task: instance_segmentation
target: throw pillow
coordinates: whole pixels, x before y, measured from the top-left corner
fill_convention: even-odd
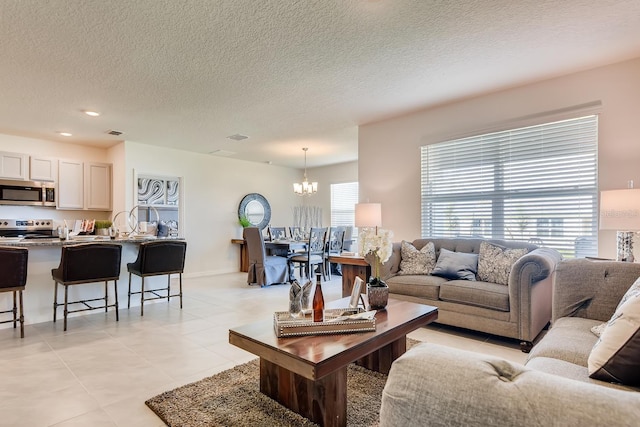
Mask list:
[[[412,244],[403,240],[401,243],[401,257],[399,275],[411,275],[430,274],[435,266],[436,262],[435,246],[433,242],[428,242],[424,247],[419,250]]]
[[[634,386],[640,385],[640,337],[640,293],[635,293],[624,301],[614,314],[607,324],[601,336],[594,346],[588,358],[588,371],[591,378]]]
[[[478,262],[478,255],[469,253],[455,252],[442,248],[435,267],[431,273],[432,275],[444,277],[450,279],[461,279],[475,281]]]
[[[509,249],[502,246],[486,242],[481,242],[480,246],[478,264],[478,279],[482,281],[495,283],[503,285],[508,285],[509,275],[514,263],[528,252],[527,248],[517,249]]]
[[[594,326],[590,329],[592,333],[598,337],[600,337],[608,323],[605,322],[598,325]]]
[[[617,311],[621,306],[627,300],[632,296],[640,293],[640,276],[630,287],[626,292],[617,306],[615,311]],[[595,326],[591,327],[591,332],[595,334],[596,336],[600,337],[602,333],[607,325],[607,321],[603,323]]]

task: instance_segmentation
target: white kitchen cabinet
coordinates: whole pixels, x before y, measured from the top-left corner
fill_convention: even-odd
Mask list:
[[[112,164],[92,162],[85,162],[74,160],[60,160],[58,168],[58,184],[57,209],[82,210],[97,210],[108,211],[112,209]]]
[[[84,165],[82,161],[72,160],[59,160],[58,171],[57,200],[57,209],[84,209]]]
[[[58,159],[32,156],[30,158],[30,179],[33,181],[56,181],[58,174]]]
[[[85,163],[84,167],[85,181],[85,208],[92,210],[112,210],[112,168],[111,164],[99,163]]]
[[[20,180],[27,180],[29,175],[28,172],[28,155],[20,153],[4,152],[0,152],[0,178]]]

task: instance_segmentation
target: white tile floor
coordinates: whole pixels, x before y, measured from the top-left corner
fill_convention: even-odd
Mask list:
[[[70,318],[67,333],[63,332],[63,322],[49,322],[26,326],[24,339],[19,339],[19,329],[5,328],[0,330],[0,426],[55,427],[84,426],[160,427],[164,425],[144,404],[145,400],[160,393],[214,374],[250,360],[255,356],[228,344],[228,328],[252,321],[271,318],[273,311],[287,310],[288,286],[280,285],[263,288],[246,286],[246,272],[223,275],[184,279],[184,308],[180,311],[178,300],[174,298],[171,303],[160,301],[145,306],[145,317],[140,317],[139,308],[121,309],[119,323],[111,311]],[[409,336],[416,339],[499,356],[522,363],[527,356],[518,350],[518,342],[435,325],[414,332]],[[323,286],[325,300],[332,300],[341,297],[341,277],[335,277]]]

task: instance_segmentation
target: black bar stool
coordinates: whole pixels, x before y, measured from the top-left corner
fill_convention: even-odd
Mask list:
[[[23,294],[26,285],[27,271],[28,251],[26,248],[4,247],[0,247],[0,292],[13,292],[13,310],[0,311],[0,314],[12,313],[14,317],[10,320],[0,321],[0,323],[6,323],[13,322],[13,327],[16,328],[18,319],[20,323],[20,332],[21,338],[24,338]],[[19,318],[18,316],[17,301],[16,294],[19,294]]]
[[[56,322],[57,306],[64,305],[64,331],[67,331],[67,319],[68,313],[99,309],[104,308],[106,313],[109,307],[115,307],[116,321],[119,321],[118,306],[117,281],[120,275],[122,246],[114,244],[91,243],[62,247],[60,266],[52,271],[52,277],[55,283],[53,311],[53,321]],[[68,301],[68,286],[100,282],[104,281],[104,297],[85,300]],[[107,287],[109,281],[114,281],[115,304],[108,305],[108,296]],[[59,305],[57,301],[58,291],[58,284],[64,285],[64,303]],[[74,310],[68,310],[68,304],[83,304],[85,308]],[[94,306],[87,303],[96,301],[104,301],[104,305]]]
[[[168,302],[171,297],[180,297],[180,307],[182,310],[182,275],[184,268],[186,249],[186,241],[176,241],[158,240],[156,241],[144,242],[140,244],[138,255],[136,260],[132,263],[127,263],[127,268],[129,275],[128,308],[130,308],[130,303],[131,295],[137,294],[141,294],[141,317],[144,313],[144,301],[166,298]],[[167,275],[167,287],[145,290],[145,277],[159,275]],[[171,294],[170,285],[171,274],[179,274],[179,294]],[[136,292],[131,292],[131,275],[133,274],[141,277],[141,290]],[[145,297],[146,292],[155,295],[152,297]],[[166,295],[160,295],[160,291],[166,291]]]

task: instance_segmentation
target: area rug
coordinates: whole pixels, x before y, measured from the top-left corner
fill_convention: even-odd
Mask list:
[[[147,406],[170,427],[236,426],[267,426],[271,427],[290,426],[315,426],[316,424],[284,407],[259,391],[259,361],[257,359],[215,375],[161,394],[146,401]],[[347,370],[347,426],[367,427],[378,425],[381,398],[386,379],[386,375],[371,371],[351,363]],[[406,339],[408,348],[420,341]]]

